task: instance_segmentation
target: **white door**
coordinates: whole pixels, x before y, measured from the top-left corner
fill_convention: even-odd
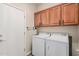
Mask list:
[[[33,38],[32,41],[32,55],[39,56],[44,56],[45,54],[45,40],[40,38]]]
[[[2,19],[0,21],[3,20],[4,20],[3,23],[1,23],[1,28],[2,29],[1,32],[3,34],[3,37],[6,37],[4,38],[5,39],[4,41],[1,41],[1,44],[3,42],[4,44],[2,46],[4,47],[3,50],[1,50],[2,51],[2,53],[0,53],[0,55],[2,55],[2,53],[3,53],[3,55],[12,55],[12,56],[20,56],[21,55],[21,56],[24,55],[24,13],[21,11],[13,7],[10,7],[11,6],[5,5],[5,4],[0,4],[0,7],[2,12]],[[3,18],[3,17],[5,17]],[[3,51],[3,50],[5,50]],[[0,16],[1,16],[1,15]],[[5,43],[4,42],[5,42]],[[4,52],[5,51],[5,52]],[[4,53],[3,52],[4,52]]]

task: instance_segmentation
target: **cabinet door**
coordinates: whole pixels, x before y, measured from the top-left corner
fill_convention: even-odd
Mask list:
[[[65,26],[66,25],[71,25],[78,24],[78,4],[70,3],[72,4],[66,4],[62,5],[62,20]]]
[[[40,13],[36,13],[35,16],[35,18],[34,23],[36,27],[40,26],[41,21],[40,17]]]
[[[50,16],[50,25],[59,25],[60,23],[61,17],[61,13],[60,15],[61,11],[61,6],[55,6],[57,7],[53,7],[49,9],[50,14],[49,12],[50,15],[49,18]]]
[[[41,18],[42,26],[48,26],[49,24],[49,10],[48,9],[41,12]]]

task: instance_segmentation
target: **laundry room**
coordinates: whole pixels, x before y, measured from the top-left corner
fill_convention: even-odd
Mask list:
[[[79,16],[78,18],[79,14],[79,3],[0,3],[0,56],[79,56]]]
[[[74,4],[70,3],[72,4],[64,4],[58,3],[60,4],[56,3],[52,4],[53,3],[40,3],[42,4],[38,4],[37,7],[36,12],[35,10],[35,15],[34,24],[36,28],[38,36],[36,35],[37,36],[33,36],[32,41],[32,55],[39,56],[64,56],[62,55],[67,56],[78,56],[79,46],[79,42],[78,38],[79,40],[78,35],[79,35],[78,32],[79,34],[78,29],[79,29],[78,22],[79,24],[78,19],[73,17],[76,17],[74,16],[78,17],[79,16],[75,14],[78,14],[77,10],[79,9],[74,9],[73,11],[73,8],[77,7],[75,6],[71,6]],[[53,40],[55,39],[60,42],[62,41],[63,42],[69,44],[65,46],[67,47],[63,46],[62,45],[64,44],[60,44],[62,46],[58,46],[59,44],[51,41]],[[72,18],[77,19],[77,21],[74,21],[78,23],[71,23],[73,22],[72,19],[74,19]],[[74,14],[74,15],[72,14],[73,12]],[[65,37],[63,36],[64,34],[65,36]],[[67,6],[67,10],[66,8]],[[42,40],[43,38],[43,42]],[[38,39],[40,40],[37,40]],[[47,40],[44,40],[45,39]],[[38,52],[39,51],[41,52]]]

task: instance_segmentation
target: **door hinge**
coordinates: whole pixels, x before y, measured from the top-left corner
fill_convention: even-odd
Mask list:
[[[24,47],[24,53],[26,49]]]
[[[25,20],[25,15],[24,18]]]
[[[25,31],[24,34],[25,36]]]

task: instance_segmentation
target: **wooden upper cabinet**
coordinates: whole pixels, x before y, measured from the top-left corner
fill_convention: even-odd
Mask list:
[[[66,25],[71,25],[78,24],[78,4],[72,3],[68,4],[66,4],[62,5],[62,20],[65,26]]]
[[[63,25],[77,25],[79,20],[78,19],[78,13],[79,13],[78,9],[79,7],[77,3],[65,3],[67,4],[63,4],[52,7],[42,11],[35,13],[35,26],[39,27],[38,26],[40,27],[45,26],[50,26]]]
[[[50,25],[60,25],[61,15],[61,6],[57,6],[50,8],[49,11]]]
[[[40,13],[35,13],[35,18],[34,23],[36,27],[39,27],[41,24]]]
[[[49,24],[49,10],[48,9],[46,10],[41,11],[40,16],[41,14],[41,23],[42,21],[41,25],[44,26],[48,26]]]

